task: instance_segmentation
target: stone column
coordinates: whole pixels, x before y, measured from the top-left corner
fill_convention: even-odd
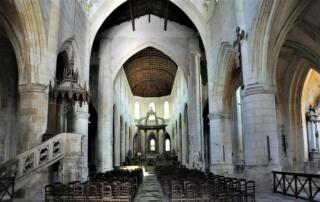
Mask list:
[[[320,148],[320,144],[319,140],[320,138],[319,137],[320,133],[319,135],[320,131],[319,132],[320,128],[320,125],[319,127],[320,123],[318,119],[318,117],[317,117],[315,122],[315,126],[316,130],[315,128],[316,140],[316,145],[318,152]]]
[[[114,145],[113,143],[114,149],[114,156],[115,160],[114,161],[115,165],[113,166],[120,166],[120,134],[120,117],[116,107],[114,118]]]
[[[201,122],[202,117],[201,96],[201,90],[200,67],[200,59],[201,55],[197,52],[192,52],[190,55],[190,72],[188,80],[188,120],[189,142],[192,144],[189,144],[189,168],[203,168],[203,156],[202,149],[203,145],[201,145],[203,136]],[[181,138],[183,137],[178,137]]]
[[[66,120],[66,116],[65,107],[64,103],[58,103],[57,106],[57,132],[60,133],[66,132],[66,125],[65,127]]]
[[[310,110],[307,114],[307,128],[308,138],[309,152],[316,150],[316,139],[315,132],[316,134],[315,122],[316,116],[315,118],[315,113],[311,111]]]
[[[160,147],[159,149],[160,143],[159,134],[159,130],[156,130],[156,150],[159,154],[160,152]]]
[[[130,149],[130,144],[129,146],[130,142],[130,129],[128,125],[127,124],[127,128],[126,141],[126,153],[125,154],[127,155]]]
[[[147,137],[148,135],[146,130],[144,130],[144,149],[145,147],[144,151],[146,151],[143,153],[148,154],[148,147],[149,143]]]
[[[120,150],[121,154],[121,160],[120,164],[122,165],[125,159],[125,125],[123,120],[123,118],[121,123],[120,121],[121,126],[119,127],[121,128],[120,131],[120,136],[121,152]]]
[[[215,112],[208,115],[210,122],[210,163],[211,161],[210,169],[213,173],[222,175],[229,174],[233,174],[232,153],[232,145],[230,125],[230,118],[229,114],[222,112]]]
[[[99,68],[98,93],[98,116],[97,139],[97,172],[104,172],[113,169],[113,84],[112,73],[110,65],[110,59],[111,61],[110,53],[111,49],[110,44],[110,39],[103,38],[100,42],[100,53],[99,57],[100,61]]]
[[[77,102],[71,113],[71,116],[67,117],[70,118],[70,123],[68,120],[68,128],[71,128],[70,132],[83,135],[82,136],[81,147],[81,151],[80,162],[77,164],[80,176],[80,180],[83,181],[87,180],[88,174],[88,125],[89,117],[88,110],[88,106],[85,102],[82,107]]]
[[[42,141],[42,135],[46,132],[48,111],[48,86],[40,84],[26,84],[19,86],[19,101],[18,116],[20,128],[21,135],[20,142],[20,147],[18,147],[18,153],[25,151],[41,143]]]
[[[165,132],[163,129],[159,131],[159,150],[158,148],[159,154],[163,154],[164,152],[164,142],[165,136],[164,138],[165,134]]]
[[[276,112],[275,103],[275,94],[273,88],[264,84],[259,83],[245,86],[242,96],[243,102],[243,117],[244,131],[243,135],[244,141],[244,152],[245,170],[247,175],[258,181],[265,181],[266,178],[270,178],[270,170],[274,169],[278,169],[279,163],[279,143],[277,132]]]

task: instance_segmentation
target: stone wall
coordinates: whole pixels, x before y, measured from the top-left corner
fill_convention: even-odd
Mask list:
[[[2,58],[0,62],[0,126],[0,163],[5,161],[13,157],[17,154],[18,147],[21,142],[16,141],[20,139],[19,134],[19,129],[17,125],[17,105],[19,101],[18,94],[18,69],[15,54],[12,46],[10,42],[6,37],[0,33],[0,58]]]

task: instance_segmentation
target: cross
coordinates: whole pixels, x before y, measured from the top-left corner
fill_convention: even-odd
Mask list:
[[[233,48],[234,48],[236,52],[235,56],[236,64],[236,68],[240,68],[242,67],[241,62],[241,41],[245,38],[246,38],[244,30],[241,30],[239,26],[237,26],[236,31],[236,39],[233,43]]]

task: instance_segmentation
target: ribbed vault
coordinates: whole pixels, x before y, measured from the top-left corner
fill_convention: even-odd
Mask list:
[[[170,95],[174,81],[177,69],[177,64],[168,56],[162,52],[152,47],[147,47],[129,58],[123,66],[130,86],[133,94],[136,96],[147,97],[159,97],[163,96]]]

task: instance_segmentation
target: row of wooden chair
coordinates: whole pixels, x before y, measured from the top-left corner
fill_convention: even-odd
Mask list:
[[[170,201],[195,201],[209,202],[214,201],[232,202],[237,201],[241,202],[248,201],[255,201],[255,181],[248,181],[244,179],[231,178],[210,173],[205,173],[200,171],[184,169],[180,168],[171,168],[170,169],[162,168],[157,168],[157,176],[164,191],[167,194]]]
[[[64,201],[85,202],[112,202],[116,201],[121,202],[131,202],[137,192],[137,191],[142,170],[139,169],[138,171],[121,171],[107,172],[102,175],[100,174],[87,181],[83,183],[78,181],[72,182],[68,184],[56,183],[45,186],[45,200],[49,202],[53,201],[66,202]],[[112,173],[114,173],[117,178],[112,177]]]

